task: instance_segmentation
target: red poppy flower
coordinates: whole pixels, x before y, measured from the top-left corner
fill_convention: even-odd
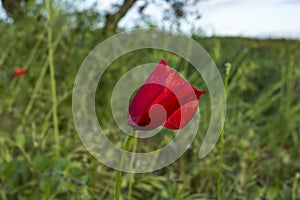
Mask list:
[[[135,129],[146,130],[154,129],[161,125],[172,130],[177,130],[182,128],[187,125],[189,121],[193,118],[198,106],[198,101],[201,95],[206,93],[204,91],[200,91],[195,88],[180,76],[179,73],[171,69],[164,60],[161,60],[157,67],[152,72],[133,98],[129,107],[129,115],[128,124]]]
[[[26,71],[24,68],[19,68],[21,69],[18,69],[13,72],[13,76],[15,76],[15,77],[24,75]]]

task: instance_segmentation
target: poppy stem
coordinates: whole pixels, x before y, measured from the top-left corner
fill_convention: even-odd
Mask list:
[[[221,132],[220,139],[220,144],[219,161],[218,179],[217,192],[217,200],[221,200],[221,180],[222,176],[223,160],[223,147],[224,137],[224,133],[225,123]],[[225,101],[223,106],[225,106],[225,105],[227,98],[227,93],[228,83],[231,66],[230,62],[225,64],[226,70],[225,82],[224,89],[225,97]],[[222,120],[225,121],[224,114],[222,116]]]
[[[128,135],[125,141],[124,147],[124,151],[123,151],[121,159],[120,168],[117,174],[116,179],[116,200],[119,200],[120,198],[121,183],[121,179],[122,171],[124,166],[124,162],[126,157],[127,152],[129,148],[131,141],[133,137],[129,135]]]
[[[130,169],[132,170],[134,162],[134,156],[136,152],[138,139],[138,132],[139,131],[135,130],[133,144],[133,149],[132,154],[133,152],[131,159],[130,165]],[[132,171],[130,175],[129,184],[128,196],[128,200],[131,200],[132,192],[132,187],[134,180],[134,172]]]

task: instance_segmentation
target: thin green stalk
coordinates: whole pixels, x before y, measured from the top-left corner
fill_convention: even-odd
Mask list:
[[[24,121],[25,119],[25,118],[29,115],[34,103],[34,101],[38,95],[38,91],[42,86],[44,77],[46,73],[48,64],[48,58],[47,60],[42,67],[42,69],[39,76],[37,80],[31,96],[29,101],[24,112]]]
[[[7,110],[10,112],[12,110],[14,102],[15,102],[17,98],[20,91],[21,87],[18,86],[23,84],[21,83],[25,80],[23,79],[13,79],[9,87],[10,87],[10,91],[12,91],[11,97],[7,105]],[[36,56],[42,42],[42,40],[38,40],[33,48],[30,53],[27,60],[26,61],[23,67],[27,70],[33,62],[35,57]]]
[[[128,135],[125,141],[124,150],[122,154],[120,166],[120,168],[117,174],[116,179],[116,200],[119,200],[120,198],[121,181],[122,170],[124,166],[124,162],[126,157],[126,154],[129,148],[130,144],[131,141],[133,137]]]
[[[297,183],[300,178],[300,173],[296,173],[296,175],[293,183],[292,192],[292,200],[296,200],[297,198]]]
[[[0,196],[3,200],[7,200],[8,199],[6,193],[7,192],[3,189],[0,189]],[[1,187],[0,186],[0,188],[1,188]]]
[[[30,166],[29,169],[32,173],[34,170],[34,166],[35,166],[29,154],[30,153],[27,153],[23,147],[10,139],[6,140],[12,145],[16,147],[20,150],[21,154],[22,154],[29,165]]]
[[[133,153],[131,158],[130,169],[132,169],[133,168],[134,158],[135,153],[137,148],[138,136],[138,132],[136,129],[134,136],[133,146],[133,150],[132,153]],[[133,171],[130,175],[129,184],[128,196],[128,200],[131,200],[132,192],[132,187],[134,180],[134,175]]]
[[[221,132],[220,139],[220,144],[219,161],[218,179],[217,195],[217,199],[220,200],[221,198],[221,179],[222,175],[223,159],[223,151],[224,133],[224,126]],[[227,91],[229,76],[230,71],[231,67],[231,65],[230,63],[226,63],[225,65],[226,69],[225,84],[224,88],[225,98],[225,103],[227,99]],[[225,120],[223,114],[222,118],[223,122]]]
[[[34,87],[32,94],[24,112],[25,119],[27,115],[29,115],[35,101],[38,96],[38,93],[41,87],[44,80],[45,75],[49,65],[49,63],[48,58],[43,65],[37,80]],[[55,50],[57,46],[61,40],[63,34],[63,29],[61,29],[57,36],[56,40],[54,42],[53,49]]]
[[[49,23],[47,27],[49,52],[48,53],[48,59],[50,71],[51,86],[52,100],[53,123],[54,127],[54,132],[55,148],[55,152],[56,156],[59,156],[59,137],[58,120],[57,107],[56,88],[55,76],[54,59],[54,52],[53,41],[52,22],[52,9],[51,5],[50,0],[46,0],[46,8],[47,12],[48,22]]]
[[[41,148],[44,150],[46,147],[47,140],[47,136],[45,136],[45,134],[47,131],[49,127],[49,123],[51,115],[53,115],[52,110],[49,110],[44,119],[44,124],[43,122],[41,133],[40,131],[40,135],[43,139],[44,138],[41,144]],[[71,92],[64,94],[59,100],[58,98],[57,104],[58,106],[71,95]]]

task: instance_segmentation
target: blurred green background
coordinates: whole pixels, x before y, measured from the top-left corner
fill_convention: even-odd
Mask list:
[[[103,165],[88,153],[81,143],[74,126],[72,114],[72,89],[76,73],[85,57],[99,43],[115,33],[124,30],[117,25],[122,18],[122,9],[127,8],[127,12],[136,1],[127,0],[115,6],[114,13],[101,13],[91,8],[78,9],[75,1],[49,1],[48,5],[42,0],[23,0],[17,1],[1,0],[7,16],[0,21],[0,199],[115,199],[115,177],[117,172]],[[206,49],[217,65],[223,77],[225,77],[225,63],[229,62],[232,66],[229,82],[225,132],[222,185],[222,199],[253,199],[257,200],[300,199],[300,159],[299,154],[300,140],[300,41],[281,39],[252,39],[233,37],[206,37],[199,32],[191,33],[193,38]],[[218,144],[207,157],[201,160],[197,156],[210,118],[209,95],[204,95],[199,102],[202,117],[199,133],[192,145],[185,154],[174,163],[163,169],[150,173],[135,175],[133,187],[133,199],[216,199],[219,150]],[[200,77],[189,63],[177,56],[161,51],[149,49],[124,55],[115,61],[105,74],[102,82],[104,90],[100,88],[96,98],[97,111],[99,120],[105,127],[105,132],[116,145],[122,145],[124,140],[122,133],[114,124],[110,108],[110,98],[113,87],[120,77],[134,65],[152,62],[156,63],[164,59],[194,85],[201,90],[206,88]],[[153,149],[153,143],[159,146],[168,144],[175,133],[165,130],[156,138],[139,141],[138,152],[146,152]],[[170,19],[174,21],[184,17],[184,1],[167,1],[170,5]],[[130,175],[125,173],[122,180],[122,199],[127,199],[128,180]],[[12,73],[19,68],[26,68],[26,73],[22,76],[13,78]]]

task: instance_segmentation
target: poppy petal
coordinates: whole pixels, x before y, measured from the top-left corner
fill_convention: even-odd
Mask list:
[[[162,125],[170,129],[177,130],[184,127],[192,118],[196,111],[198,106],[198,100],[201,95],[205,93],[204,91],[199,91],[184,79],[175,71],[169,68],[165,60],[161,60],[157,67],[153,71],[139,90],[134,97],[129,107],[129,115],[128,124],[134,128],[145,130],[157,128],[158,126]]]
[[[21,69],[18,69],[13,72],[13,76],[15,76],[15,77],[24,75],[26,71],[24,68],[19,68]]]

